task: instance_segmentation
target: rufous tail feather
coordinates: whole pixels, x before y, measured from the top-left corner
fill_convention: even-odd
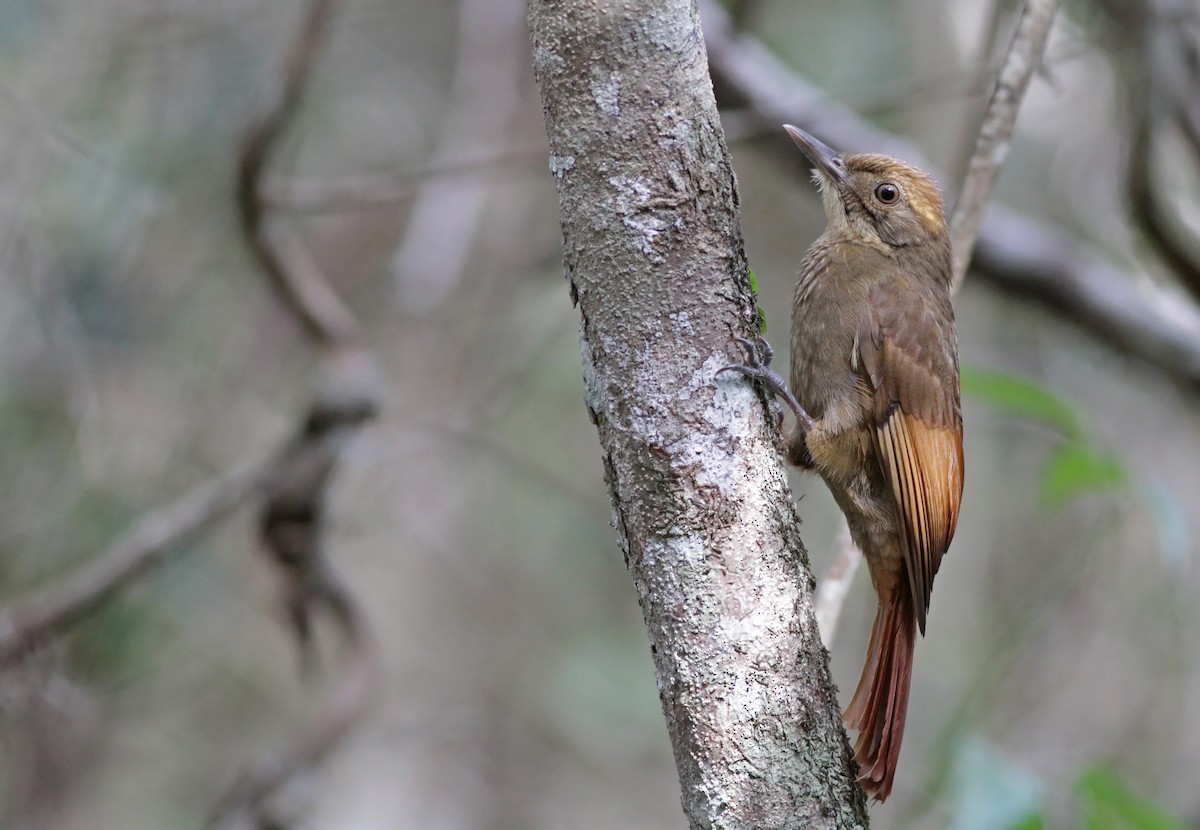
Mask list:
[[[855,693],[843,716],[845,724],[859,733],[853,752],[859,767],[858,781],[866,793],[882,803],[891,792],[904,731],[910,687],[916,620],[911,593],[904,586],[893,592],[889,601],[879,607],[873,627],[865,665]]]

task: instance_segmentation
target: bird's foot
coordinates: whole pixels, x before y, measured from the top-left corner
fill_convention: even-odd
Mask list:
[[[746,355],[746,363],[728,365],[719,370],[717,374],[727,371],[735,371],[761,383],[774,394],[783,399],[795,415],[804,432],[810,431],[814,426],[813,420],[799,403],[788,387],[782,376],[769,367],[774,353],[772,348],[765,338],[758,336],[753,340],[735,336],[734,340],[740,345]]]

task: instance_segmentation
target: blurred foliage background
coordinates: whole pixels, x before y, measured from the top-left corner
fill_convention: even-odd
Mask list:
[[[557,209],[520,0],[345,0],[272,174],[273,220],[292,226],[361,320],[389,387],[386,411],[353,445],[333,491],[327,544],[374,623],[386,682],[366,720],[328,762],[288,787],[288,810],[302,828],[682,828],[678,786],[636,599],[614,540],[597,443],[581,400],[577,323],[561,274]],[[313,354],[249,257],[233,203],[239,138],[263,89],[270,88],[303,5],[255,0],[2,0],[0,21],[0,596],[10,601],[71,571],[145,512],[289,434],[311,391]],[[919,645],[905,749],[893,799],[872,813],[876,828],[1167,827],[1200,823],[1200,623],[1196,545],[1200,442],[1194,395],[1040,310],[968,281],[958,301],[965,393],[968,479],[959,532],[938,581],[927,638]],[[259,554],[252,508],[195,539],[72,633],[0,674],[0,826],[63,829],[196,827],[241,766],[282,744],[310,711],[321,673],[302,678],[271,569]],[[963,166],[1015,5],[1008,0],[764,1],[737,4],[741,25],[838,100],[915,141],[949,171]],[[1107,6],[1072,3],[1059,15],[1042,76],[1029,92],[997,198],[1067,229],[1139,280],[1167,279],[1125,217],[1120,49]],[[800,162],[780,174],[778,146],[787,136],[730,130],[747,243],[773,340],[784,346],[795,266],[824,221]],[[844,612],[831,663],[844,697],[857,678],[873,611],[865,575],[860,575]],[[833,548],[837,509],[819,481],[795,476],[805,539],[818,574]],[[1200,231],[1194,175],[1173,170],[1159,182],[1184,225]]]

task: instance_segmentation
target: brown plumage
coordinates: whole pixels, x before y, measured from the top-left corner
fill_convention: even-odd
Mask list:
[[[864,790],[882,802],[890,794],[904,730],[916,628],[924,632],[933,581],[955,531],[963,482],[962,428],[958,378],[957,339],[950,296],[951,255],[940,195],[928,175],[893,158],[870,154],[841,156],[801,130],[785,128],[814,165],[826,209],[827,227],[802,262],[793,305],[791,397],[778,375],[756,362],[731,368],[760,379],[788,398],[799,419],[789,442],[789,460],[818,473],[828,485],[866,559],[879,604],[861,680],[843,717],[848,726],[860,732],[854,749]]]

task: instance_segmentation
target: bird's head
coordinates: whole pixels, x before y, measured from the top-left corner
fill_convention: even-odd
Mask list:
[[[804,131],[790,125],[783,127],[813,165],[815,182],[821,187],[829,233],[895,248],[917,247],[932,243],[941,247],[947,245],[948,235],[940,191],[930,176],[921,170],[891,157],[874,154],[842,155]]]

